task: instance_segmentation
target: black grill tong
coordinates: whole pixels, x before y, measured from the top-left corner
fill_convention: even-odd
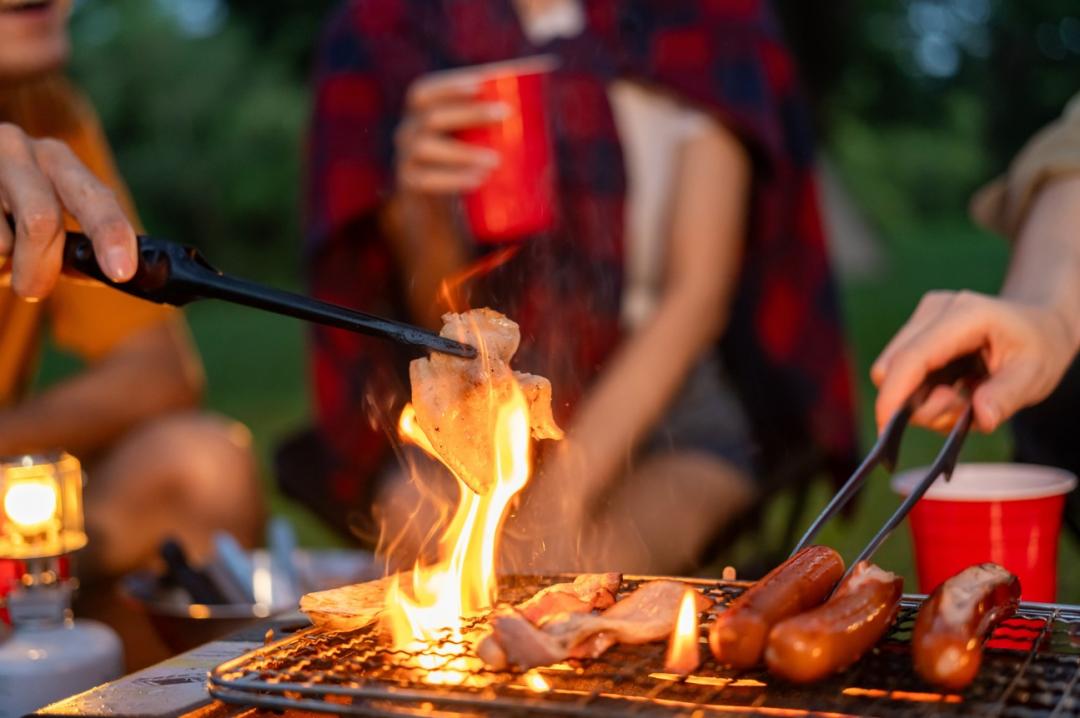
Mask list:
[[[107,277],[98,265],[90,239],[80,232],[68,232],[64,252],[64,266],[131,295],[157,303],[180,306],[202,299],[218,299],[312,322],[391,340],[398,343],[467,358],[476,357],[475,348],[413,325],[368,314],[225,274],[214,268],[195,248],[148,236],[138,236],[138,266],[135,276],[128,282],[116,282]]]
[[[951,430],[942,448],[925,474],[902,503],[849,566],[847,574],[861,561],[868,560],[902,521],[939,476],[944,475],[946,482],[950,479],[955,468],[961,448],[973,422],[973,408],[970,398],[975,386],[987,376],[987,370],[980,354],[976,352],[956,358],[941,368],[929,373],[924,380],[892,417],[861,464],[816,518],[793,550],[792,555],[809,545],[825,523],[845,506],[855,495],[875,468],[880,464],[890,472],[895,469],[903,434],[913,414],[937,386],[954,385],[967,400],[963,412]]]

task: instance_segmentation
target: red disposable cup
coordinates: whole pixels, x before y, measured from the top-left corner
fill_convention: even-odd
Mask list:
[[[468,73],[479,73],[481,77],[478,99],[485,102],[501,102],[508,108],[508,115],[500,121],[459,131],[456,135],[462,140],[491,149],[498,153],[500,160],[483,185],[463,196],[464,209],[470,229],[478,241],[488,243],[517,241],[531,234],[549,229],[555,224],[555,168],[546,99],[548,77],[556,64],[552,57],[539,56],[465,68]]]
[[[992,562],[1003,566],[1020,579],[1024,601],[1055,602],[1058,548],[1065,495],[1076,486],[1076,477],[1067,471],[1044,466],[1002,463],[998,464],[963,464],[957,467],[951,481],[937,480],[908,515],[914,545],[920,592],[929,593],[946,579],[973,564]],[[907,496],[925,473],[925,468],[912,470],[894,477],[891,488],[901,495]]]

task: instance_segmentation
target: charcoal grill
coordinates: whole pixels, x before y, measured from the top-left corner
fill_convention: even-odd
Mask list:
[[[876,648],[848,671],[811,686],[795,686],[761,671],[735,672],[716,665],[703,644],[704,664],[686,679],[663,672],[665,645],[617,646],[599,659],[536,669],[528,673],[488,670],[477,665],[462,671],[459,657],[393,650],[375,626],[339,633],[323,633],[311,628],[223,664],[210,673],[209,690],[214,697],[229,703],[275,710],[295,709],[367,716],[435,715],[591,716],[847,715],[898,716],[942,716],[965,715],[1017,717],[1080,715],[1080,607],[1048,604],[1022,604],[1016,616],[999,626],[989,642],[978,678],[963,694],[940,693],[912,671],[909,642],[920,597],[905,596],[897,620]],[[516,602],[565,577],[504,578],[501,598]],[[717,603],[709,613],[720,611],[747,587],[748,583],[689,580]],[[423,680],[430,672],[459,672],[460,685],[433,685]],[[622,590],[624,596],[648,578],[626,578]],[[469,652],[467,644],[443,644],[443,648]],[[705,615],[701,629],[712,619]],[[483,626],[480,618],[470,628]],[[422,659],[427,670],[416,667]]]

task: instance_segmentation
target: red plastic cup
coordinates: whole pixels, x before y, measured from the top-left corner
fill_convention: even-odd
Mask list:
[[[466,68],[471,73],[479,72],[482,77],[478,99],[485,102],[501,102],[507,106],[509,115],[501,121],[460,131],[456,134],[462,140],[494,150],[499,154],[500,162],[482,186],[464,195],[463,201],[466,217],[474,237],[480,242],[496,243],[520,240],[531,234],[549,229],[555,224],[555,166],[547,113],[546,90],[548,77],[556,63],[552,57],[540,56]]]
[[[1076,477],[1067,471],[1044,466],[1002,463],[998,464],[963,464],[958,466],[950,482],[938,478],[908,516],[914,545],[920,592],[929,593],[946,579],[974,563],[993,562],[1003,566],[1020,579],[1024,601],[1055,602],[1058,548],[1065,495],[1077,485]],[[903,472],[891,481],[892,489],[903,496],[908,495],[925,472],[925,468]]]

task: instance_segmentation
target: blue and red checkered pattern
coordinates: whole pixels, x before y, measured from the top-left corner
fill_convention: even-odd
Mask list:
[[[796,73],[769,7],[761,0],[584,0],[588,24],[583,34],[535,47],[524,37],[510,0],[353,0],[342,5],[329,21],[318,54],[314,116],[310,132],[306,222],[311,288],[318,297],[379,314],[407,318],[398,268],[375,215],[394,190],[392,136],[401,118],[405,91],[416,77],[431,71],[548,52],[560,60],[550,88],[559,177],[560,221],[556,231],[530,238],[521,252],[474,287],[471,304],[497,307],[521,324],[524,340],[519,366],[551,377],[558,411],[564,419],[620,341],[618,320],[623,268],[623,210],[626,188],[623,160],[606,88],[613,79],[626,76],[664,88],[708,110],[742,139],[753,157],[754,171],[746,250],[731,321],[721,344],[727,366],[753,422],[761,467],[765,473],[797,457],[807,479],[823,467],[845,477],[856,453],[850,376],[833,278],[828,266],[813,173],[813,146],[808,114],[796,88]],[[361,500],[367,480],[389,455],[386,433],[407,393],[404,356],[392,345],[331,329],[313,331],[312,359],[318,424],[342,467],[328,488],[344,504]]]

